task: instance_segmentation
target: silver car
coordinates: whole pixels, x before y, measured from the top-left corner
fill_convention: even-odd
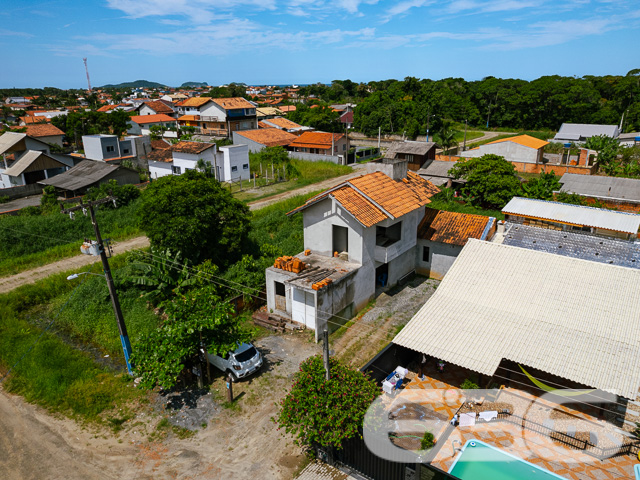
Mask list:
[[[235,351],[227,353],[227,355],[223,357],[216,355],[208,354],[208,359],[210,363],[223,372],[231,374],[232,382],[250,375],[260,369],[263,363],[262,357],[259,351],[250,343],[242,343]]]

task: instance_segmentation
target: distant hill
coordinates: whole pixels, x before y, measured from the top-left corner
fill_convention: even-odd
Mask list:
[[[118,89],[137,88],[141,87],[146,88],[163,88],[167,86],[159,83],[152,82],[145,80],[136,80],[136,81],[117,84],[108,84],[97,88],[106,89]]]
[[[184,82],[180,87],[180,88],[193,87],[205,87],[209,85],[207,82]]]

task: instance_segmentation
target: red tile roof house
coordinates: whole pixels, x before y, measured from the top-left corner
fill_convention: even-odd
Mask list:
[[[232,132],[259,128],[258,124],[255,105],[241,97],[224,98],[192,97],[176,104],[180,116],[178,120],[181,125],[196,126],[200,133],[226,137],[230,137]]]
[[[347,147],[347,140],[344,134],[340,134],[321,132],[304,132],[293,142],[289,144],[288,149],[292,158],[298,158],[303,160],[318,161],[322,160],[342,164],[346,164]]]
[[[135,135],[150,135],[151,131],[151,127],[156,125],[161,126],[167,129],[164,133],[163,136],[167,138],[177,138],[177,123],[175,119],[165,114],[155,114],[153,115],[146,115],[132,116],[129,121],[127,133]]]
[[[332,322],[345,323],[341,317],[350,318],[375,296],[377,288],[392,286],[416,269],[416,253],[418,228],[431,197],[439,192],[438,188],[407,169],[407,160],[389,160],[381,163],[370,164],[372,172],[347,181],[314,197],[287,215],[303,214],[305,253],[295,256],[309,266],[298,273],[274,266],[266,270],[267,303],[269,311],[315,330],[317,339],[327,324],[331,331],[338,327]]]

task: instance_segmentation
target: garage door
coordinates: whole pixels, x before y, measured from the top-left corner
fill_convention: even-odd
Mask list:
[[[292,311],[292,319],[297,322],[306,325],[306,327],[315,330],[316,326],[315,321],[315,299],[313,294],[297,288],[293,288]]]

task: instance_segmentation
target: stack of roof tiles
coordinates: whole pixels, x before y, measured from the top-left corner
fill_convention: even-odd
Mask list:
[[[319,282],[317,282],[312,285],[312,289],[315,290],[319,290],[333,283],[333,280],[329,278],[325,278],[325,279]]]
[[[287,256],[283,256],[276,259],[274,263],[274,267],[280,269],[291,272],[295,273],[299,273],[303,271],[306,266],[300,259],[296,257]]]

